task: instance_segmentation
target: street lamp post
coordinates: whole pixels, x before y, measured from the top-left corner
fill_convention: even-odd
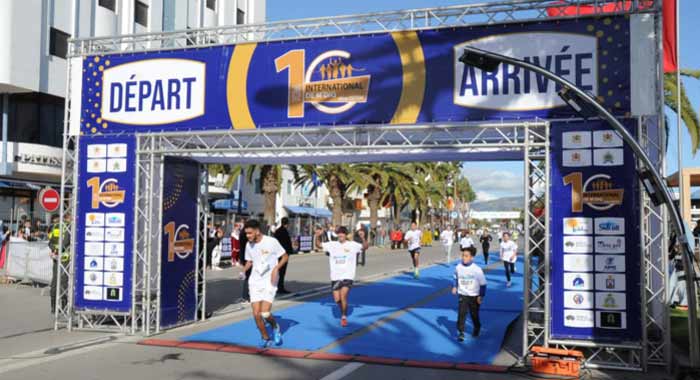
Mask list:
[[[637,159],[641,160],[645,170],[639,175],[642,183],[654,202],[664,203],[670,212],[672,225],[676,232],[683,254],[683,260],[686,276],[686,289],[688,301],[688,314],[690,359],[690,365],[695,368],[700,367],[700,339],[698,335],[697,316],[697,302],[695,290],[695,273],[692,262],[692,250],[682,220],[679,210],[673,202],[669,191],[660,175],[643,149],[621,123],[590,95],[567,80],[537,65],[522,60],[467,46],[459,60],[463,63],[490,72],[496,71],[500,63],[505,63],[535,72],[549,79],[562,86],[559,95],[564,101],[585,119],[592,117],[599,117],[608,122],[632,149]]]

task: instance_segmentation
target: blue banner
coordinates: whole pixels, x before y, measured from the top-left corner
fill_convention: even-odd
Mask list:
[[[618,343],[639,341],[641,336],[640,283],[641,246],[640,241],[639,185],[636,170],[636,163],[632,150],[624,144],[622,138],[605,123],[590,122],[586,123],[561,123],[552,125],[551,152],[550,234],[551,238],[551,338],[556,339],[577,339]],[[630,121],[628,128],[634,136],[636,123]]]
[[[629,20],[621,16],[610,17],[530,23],[369,34],[341,37],[233,45],[120,55],[116,54],[85,57],[83,66],[81,131],[86,134],[156,131],[267,128],[309,125],[367,124],[412,124],[425,122],[569,117],[575,114],[558,96],[555,84],[547,79],[516,67],[503,65],[492,74],[461,64],[458,59],[467,45],[520,58],[547,68],[596,95],[603,104],[618,116],[630,112],[630,51]]]
[[[163,210],[161,274],[161,297],[160,301],[161,313],[161,328],[182,324],[194,320],[196,312],[196,293],[197,289],[196,278],[196,239],[198,218],[197,211],[199,164],[194,161],[166,156],[164,164],[163,193]]]
[[[77,186],[78,203],[76,220],[75,253],[75,309],[80,310],[94,310],[120,312],[130,312],[132,304],[132,284],[134,211],[135,187],[134,181],[136,169],[135,152],[135,139],[130,136],[85,136],[80,139],[79,148],[79,180]]]

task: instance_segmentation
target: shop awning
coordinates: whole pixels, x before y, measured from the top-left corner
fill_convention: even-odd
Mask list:
[[[306,215],[314,217],[329,218],[333,215],[330,211],[324,208],[317,208],[301,206],[284,206],[290,213],[300,215]]]
[[[212,202],[212,206],[214,209],[225,210],[238,210],[238,199],[230,198],[228,199],[219,199]],[[248,207],[247,201],[243,200],[241,202],[241,211],[247,211]]]

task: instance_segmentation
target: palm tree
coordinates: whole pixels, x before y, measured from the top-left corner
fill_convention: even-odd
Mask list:
[[[215,177],[219,174],[228,175],[227,181],[223,186],[231,191],[233,189],[233,185],[238,177],[242,172],[242,165],[215,164],[207,165],[208,174]]]
[[[691,148],[693,155],[697,151],[700,141],[700,123],[697,114],[694,110],[685,90],[683,83],[681,81],[681,107],[682,105],[681,117],[691,137]],[[664,73],[664,99],[665,105],[669,107],[673,112],[677,113],[677,92],[676,73]],[[690,77],[700,80],[700,70],[694,70],[680,69],[681,76]],[[666,128],[666,135],[668,135],[668,126],[665,122]]]
[[[281,188],[282,182],[282,177],[283,165],[250,165],[246,174],[247,183],[254,183],[256,170],[258,168],[259,175],[259,179],[261,182],[261,189],[263,194],[264,204],[264,220],[269,227],[275,224],[277,195]]]
[[[356,181],[362,180],[357,173],[353,171],[352,165],[346,164],[333,164],[315,165],[305,164],[292,168],[296,185],[310,184],[312,193],[316,190],[319,184],[323,184],[328,190],[333,203],[332,208],[332,223],[337,226],[342,224],[343,208],[343,200],[350,186]]]

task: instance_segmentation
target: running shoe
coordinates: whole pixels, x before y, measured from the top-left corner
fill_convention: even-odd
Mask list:
[[[279,346],[280,345],[282,344],[282,337],[281,330],[279,325],[278,323],[274,329],[274,331],[273,336],[275,345]]]
[[[414,278],[417,279],[420,277],[419,269],[416,268],[414,271]]]
[[[463,342],[464,340],[464,333],[462,332],[460,332],[458,336],[458,340],[459,342]]]
[[[506,287],[509,287],[507,288],[511,287],[511,282],[509,281],[506,282]]]
[[[348,324],[347,319],[346,317],[342,317],[341,320],[341,326],[343,327],[347,327]]]
[[[262,339],[260,344],[259,345],[260,348],[268,348],[272,345],[272,341],[269,339]]]

